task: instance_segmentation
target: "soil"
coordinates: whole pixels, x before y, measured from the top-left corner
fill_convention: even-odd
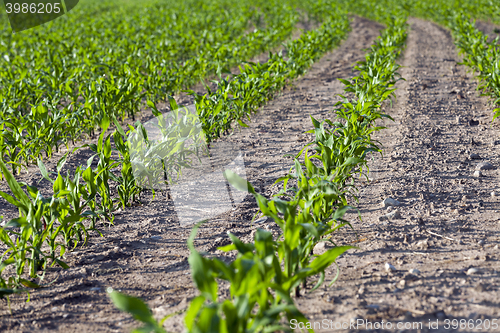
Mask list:
[[[384,123],[388,128],[376,134],[384,149],[384,156],[373,156],[369,183],[359,181],[361,222],[353,212],[348,215],[355,231],[344,228],[333,237],[337,244],[351,244],[359,246],[339,259],[340,275],[335,285],[295,298],[299,307],[311,321],[331,320],[340,323],[352,320],[422,322],[426,333],[429,320],[439,320],[439,329],[432,332],[451,331],[444,328],[444,319],[500,319],[499,289],[500,279],[498,270],[500,215],[499,156],[500,142],[498,122],[491,124],[492,108],[485,97],[478,97],[475,79],[456,63],[459,59],[449,32],[429,22],[410,18],[411,28],[400,71],[405,80],[398,83],[397,102],[385,109],[396,121]],[[143,205],[119,211],[112,227],[100,226],[104,238],[91,231],[88,245],[65,255],[70,269],[50,268],[44,281],[54,283],[31,293],[30,303],[24,295],[11,296],[11,314],[5,301],[1,311],[0,331],[5,332],[126,332],[139,325],[130,316],[115,309],[105,292],[108,287],[142,298],[149,304],[157,318],[185,309],[197,292],[191,281],[186,242],[192,226],[180,224],[173,202],[158,193],[153,201],[150,192],[142,196]],[[297,154],[312,136],[303,133],[312,127],[310,115],[320,120],[329,117],[343,86],[337,79],[353,77],[352,64],[364,58],[364,52],[373,42],[383,25],[354,16],[348,39],[337,49],[316,62],[307,74],[254,115],[249,127],[219,140],[236,147],[242,152],[247,178],[257,190],[269,197],[278,191],[273,182],[288,171],[293,161],[283,154]],[[227,230],[246,241],[252,240],[252,232],[258,227],[278,232],[273,222],[250,224],[257,207],[252,197],[247,196],[237,207],[211,219],[199,229],[195,244],[198,250],[230,260],[232,255],[224,255],[215,249],[228,243]],[[388,197],[399,200],[400,219],[380,221],[379,217],[388,212],[380,203]],[[69,158],[64,170],[73,170],[92,154],[83,148]],[[176,315],[166,322],[167,331],[183,332],[183,315]],[[482,171],[483,177],[473,178],[474,168],[481,162],[490,162],[495,169]],[[42,177],[33,169],[18,178],[30,184],[37,182]],[[1,201],[0,208],[6,218],[13,218],[17,212]],[[51,186],[45,179],[39,185],[43,194],[49,195]],[[328,270],[327,281],[336,275],[336,267]],[[57,158],[46,164],[54,171]],[[390,263],[394,269],[386,272],[385,263]],[[347,331],[358,332],[366,328],[361,326]],[[227,285],[221,285],[221,293],[227,292]],[[418,269],[419,273],[409,274],[410,269]]]

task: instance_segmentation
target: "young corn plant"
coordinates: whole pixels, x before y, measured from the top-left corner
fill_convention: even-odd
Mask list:
[[[216,258],[210,259],[204,257],[193,247],[193,240],[196,232],[195,228],[188,242],[191,253],[189,259],[193,280],[201,295],[192,300],[185,316],[185,324],[188,332],[233,332],[237,333],[288,330],[280,321],[283,313],[290,320],[295,319],[300,322],[305,322],[306,318],[298,311],[290,297],[288,289],[292,282],[282,273],[274,242],[271,233],[258,229],[254,237],[254,243],[246,244],[233,235],[229,234],[233,244],[219,249],[226,252],[236,250],[238,255],[235,260],[228,264]],[[230,282],[230,297],[226,300],[220,300],[218,296],[218,286],[217,279],[225,280]]]
[[[110,173],[110,177],[119,184],[117,188],[120,202],[123,208],[131,206],[134,201],[136,201],[136,197],[142,192],[142,188],[136,185],[136,181],[134,176],[129,147],[126,140],[130,131],[127,135],[115,117],[114,122],[117,129],[113,135],[115,145],[120,157],[118,162],[121,167],[120,176],[116,176],[112,173]]]
[[[39,288],[37,284],[23,278],[26,266],[28,268],[30,277],[43,279],[49,260],[52,259],[52,265],[57,264],[64,268],[69,268],[61,259],[65,252],[65,245],[58,242],[57,237],[71,220],[69,216],[70,208],[64,198],[68,192],[60,186],[60,182],[54,184],[54,196],[50,198],[44,198],[35,187],[26,185],[28,194],[23,191],[20,184],[8,170],[4,163],[0,160],[0,168],[14,196],[0,191],[0,196],[19,209],[19,217],[11,220],[0,230],[0,238],[7,247],[1,258],[2,262],[0,271],[4,270],[7,265],[15,265],[16,277],[9,278],[9,284],[17,286],[22,285],[33,288]],[[43,251],[42,247],[45,242],[49,247],[49,253]],[[39,270],[43,271],[42,275],[38,275]],[[57,221],[60,226],[55,226]]]
[[[150,133],[143,124],[138,123],[135,129],[129,134],[127,142],[129,146],[131,162],[136,174],[136,180],[139,186],[143,187],[147,186],[153,190],[159,188],[168,189],[170,184],[175,183],[182,174],[182,169],[192,167],[194,157],[200,159],[201,154],[207,154],[207,147],[205,141],[205,135],[198,117],[187,108],[180,108],[171,97],[170,102],[172,111],[164,114],[157,110],[153,103],[149,103],[156,117],[154,122],[148,124]]]
[[[130,314],[137,320],[145,324],[141,328],[132,330],[131,333],[151,332],[156,333],[168,333],[163,328],[163,322],[173,315],[165,316],[160,322],[157,322],[153,316],[151,309],[141,299],[120,293],[109,287],[107,291],[114,305],[120,310]]]
[[[60,172],[66,160],[67,154],[66,154],[59,162],[57,168],[57,178],[54,180],[50,178],[45,166],[41,160],[38,161],[39,168],[43,177],[53,183],[54,191],[60,193],[66,193],[64,200],[65,207],[70,208],[64,215],[65,211],[61,211],[62,215],[66,216],[61,223],[61,230],[64,236],[65,246],[75,248],[79,242],[84,241],[83,245],[86,244],[88,234],[87,229],[82,222],[90,216],[95,216],[95,213],[87,209],[90,202],[92,202],[97,194],[97,190],[96,186],[89,186],[80,180],[92,181],[92,171],[89,166],[85,171],[80,165],[72,178],[69,172],[63,177]]]
[[[308,178],[299,168],[298,174],[299,182],[297,193],[287,201],[282,200],[277,197],[270,200],[255,192],[252,185],[230,170],[226,170],[225,176],[232,185],[238,189],[251,193],[255,198],[263,215],[272,218],[280,228],[282,232],[276,243],[280,263],[284,264],[284,276],[294,279],[294,283],[288,290],[294,289],[297,297],[301,294],[299,284],[303,281],[303,287],[306,287],[305,278],[297,279],[292,277],[298,276],[309,269],[314,261],[324,257],[312,254],[313,247],[330,234],[342,227],[350,225],[343,217],[346,211],[353,208],[346,205],[333,205],[339,196],[334,183],[312,177]],[[344,247],[336,247],[328,251],[331,260],[328,265],[334,264],[336,257],[352,247],[346,246]],[[313,289],[313,291],[323,284],[325,278],[324,269],[308,276],[321,275]],[[332,253],[339,253],[333,257]]]
[[[102,216],[111,224],[113,224],[114,218],[113,211],[115,210],[115,206],[109,184],[110,179],[112,179],[111,170],[120,164],[118,162],[111,159],[111,133],[104,138],[106,130],[109,128],[110,120],[108,116],[104,116],[100,124],[102,132],[99,136],[97,145],[95,144],[88,144],[81,147],[88,147],[96,153],[96,154],[89,159],[90,163],[96,155],[99,159],[94,179],[97,189],[97,195],[99,201],[95,203],[99,206],[95,212],[98,216]]]

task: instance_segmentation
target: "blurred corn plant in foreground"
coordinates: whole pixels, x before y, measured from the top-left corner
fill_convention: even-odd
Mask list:
[[[281,268],[285,258],[277,254],[277,243],[268,231],[258,229],[255,234],[253,243],[243,243],[236,236],[229,234],[233,244],[220,248],[224,252],[237,251],[237,258],[228,264],[216,258],[210,259],[203,257],[194,247],[193,243],[198,227],[194,227],[188,243],[191,253],[189,259],[193,280],[200,293],[191,303],[185,314],[186,329],[190,332],[263,332],[286,331],[290,330],[281,320],[283,314],[290,320],[294,319],[300,322],[306,322],[307,318],[296,308],[289,292],[304,279],[324,271],[336,258],[350,247],[341,247],[330,250],[314,259],[305,269],[291,273]],[[150,310],[141,300],[112,291],[110,297],[118,308],[131,314],[138,320],[144,324],[143,331],[164,332],[162,324],[166,317],[158,324],[152,317]],[[223,300],[218,297],[219,286],[217,279],[230,282],[229,299]],[[242,179],[232,179],[241,184]]]

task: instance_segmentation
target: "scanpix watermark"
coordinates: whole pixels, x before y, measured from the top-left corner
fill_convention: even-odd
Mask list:
[[[73,9],[78,4],[79,0],[2,0],[13,32],[18,32],[29,29],[44,24],[64,15]]]

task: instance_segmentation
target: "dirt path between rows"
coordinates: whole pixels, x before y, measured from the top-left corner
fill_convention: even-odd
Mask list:
[[[108,287],[145,299],[158,317],[186,308],[190,301],[198,293],[192,284],[187,258],[189,254],[186,243],[192,228],[179,225],[172,201],[157,195],[155,200],[140,207],[134,207],[118,213],[115,220],[115,225],[109,228],[101,228],[104,238],[92,233],[87,247],[79,248],[67,255],[68,270],[53,268],[47,273],[46,281],[55,281],[50,287],[31,293],[31,302],[25,303],[26,296],[11,296],[12,316],[5,305],[2,309],[0,327],[1,332],[30,332],[45,331],[74,332],[127,332],[137,324],[129,315],[118,312],[110,302],[105,292]],[[354,18],[350,35],[340,48],[326,55],[312,67],[307,75],[296,81],[295,87],[287,89],[254,116],[249,128],[221,140],[238,146],[244,155],[247,178],[257,189],[269,197],[277,190],[270,187],[278,177],[284,175],[291,165],[291,159],[282,156],[287,153],[297,153],[309,139],[303,132],[312,128],[309,114],[321,119],[329,117],[334,104],[339,99],[335,95],[342,92],[342,84],[336,79],[352,77],[352,64],[364,58],[364,50],[370,46],[383,28],[380,24],[360,18]],[[250,222],[258,207],[250,195],[237,209],[217,217],[200,228],[195,244],[200,252],[214,253],[217,247],[228,244],[227,230],[249,242],[257,225],[251,226]],[[74,168],[91,155],[90,151],[82,149],[70,158],[65,168]],[[183,332],[183,318],[179,315],[167,321],[167,330],[175,332]],[[42,193],[50,194],[50,185],[46,180],[40,183]],[[277,231],[274,222],[268,221],[257,226]],[[38,181],[39,175],[22,176],[24,181],[31,183]],[[50,170],[56,166],[52,162]]]
[[[500,133],[498,123],[491,125],[492,109],[485,98],[478,97],[475,80],[467,74],[464,67],[455,64],[459,59],[449,32],[433,23],[410,18],[411,29],[400,72],[407,81],[398,83],[397,103],[386,111],[396,120],[385,124],[389,127],[376,135],[385,148],[384,157],[376,156],[371,165],[371,185],[361,187],[359,207],[364,221],[353,223],[359,238],[346,230],[336,235],[335,240],[339,242],[361,240],[355,244],[361,249],[350,252],[338,261],[341,271],[339,279],[332,288],[317,291],[308,296],[298,300],[300,307],[312,321],[328,320],[325,325],[339,328],[344,323],[345,331],[358,332],[367,330],[366,322],[393,323],[392,329],[380,329],[379,332],[453,332],[453,326],[446,325],[446,320],[473,320],[472,325],[463,331],[493,331],[481,324],[482,320],[500,318],[500,284],[499,253],[500,230],[499,167]],[[389,197],[400,201],[400,219],[380,221],[379,217],[389,213],[380,203]],[[473,175],[479,163],[490,163],[493,169],[481,171],[482,176],[476,179]],[[404,323],[407,329],[397,329],[396,322]],[[429,329],[429,319],[435,328],[438,319],[438,329]],[[423,324],[422,330],[414,326],[413,322]],[[351,320],[356,321],[360,326],[350,326]],[[386,270],[385,263],[393,266]],[[328,277],[333,278],[334,268]]]

